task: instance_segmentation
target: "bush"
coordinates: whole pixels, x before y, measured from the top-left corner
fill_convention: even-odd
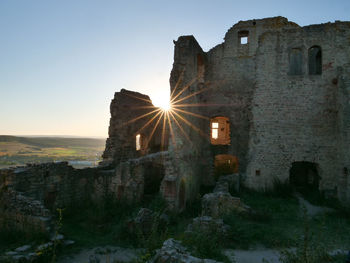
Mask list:
[[[185,234],[183,240],[184,245],[190,248],[194,256],[201,258],[207,258],[214,259],[220,261],[226,262],[230,262],[226,256],[222,254],[223,244],[225,243],[225,239],[217,233],[215,229],[213,229],[208,232],[201,232],[197,231],[188,233]]]

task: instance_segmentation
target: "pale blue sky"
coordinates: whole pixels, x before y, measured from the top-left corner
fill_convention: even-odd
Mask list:
[[[181,35],[194,35],[205,51],[222,42],[226,31],[239,20],[277,16],[284,16],[300,25],[316,24],[337,20],[350,20],[350,0],[332,0],[256,1],[214,0],[210,1],[180,0],[176,1],[156,0],[133,1],[77,0],[0,0],[0,134],[29,135],[61,135],[106,136],[109,120],[109,105],[115,91],[125,88],[150,95],[155,102],[164,99],[169,93],[169,78],[173,60],[173,41]]]

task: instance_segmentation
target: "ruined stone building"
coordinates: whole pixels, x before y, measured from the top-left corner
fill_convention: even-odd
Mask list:
[[[155,158],[157,162],[161,194],[175,207],[183,207],[187,201],[197,196],[200,185],[212,185],[219,169],[227,169],[233,173],[240,173],[242,184],[255,189],[271,188],[276,177],[282,181],[288,180],[297,185],[306,184],[316,187],[328,195],[336,196],[342,200],[350,200],[350,181],[348,173],[350,162],[349,148],[350,116],[349,94],[350,88],[350,22],[338,22],[302,27],[282,17],[240,21],[228,30],[222,43],[205,53],[193,36],[181,36],[175,42],[174,61],[170,81],[173,103],[173,110],[185,118],[190,125],[176,115],[171,120],[173,134],[169,133],[168,151]],[[137,104],[123,99],[129,92],[123,90],[116,94],[111,106],[111,124],[104,159],[108,161],[117,161],[119,176],[119,196],[136,188],[135,178],[141,178],[145,164],[151,169],[154,159],[147,160],[148,149],[135,149],[135,133],[144,123],[134,123],[128,131],[115,128],[116,122],[124,122],[138,116],[130,111],[126,113],[123,107],[130,109]],[[133,94],[142,98],[138,103],[147,106],[148,98]],[[135,158],[141,155],[145,156],[142,166]],[[146,131],[140,136],[146,140],[150,133]],[[150,112],[151,108],[143,108],[144,112]]]
[[[125,90],[116,93],[110,107],[111,115],[109,133],[101,165],[96,168],[77,170],[65,163],[55,163],[0,170],[0,214],[36,220],[45,227],[48,211],[73,203],[77,205],[88,198],[98,201],[105,198],[114,198],[130,201],[139,201],[146,195],[160,193],[173,209],[182,209],[199,194],[201,186],[212,186],[221,174],[239,174],[240,183],[253,189],[269,189],[277,178],[283,182],[289,181],[297,187],[306,185],[338,198],[346,204],[350,204],[350,180],[349,176],[350,160],[350,22],[337,22],[302,27],[282,17],[255,20],[241,21],[228,30],[222,43],[205,53],[193,36],[182,36],[175,41],[174,60],[170,78],[172,110],[165,112],[153,106],[148,96]]]

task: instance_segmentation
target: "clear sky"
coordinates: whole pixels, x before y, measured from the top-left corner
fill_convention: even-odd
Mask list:
[[[110,113],[109,104],[116,91],[124,88],[150,95],[155,105],[169,96],[169,78],[173,60],[173,41],[181,35],[194,35],[205,51],[221,43],[227,30],[240,20],[278,16],[284,16],[302,26],[337,20],[350,20],[350,0],[275,0],[252,0],[248,1],[224,0],[170,0],[118,1],[90,0],[0,0],[0,134],[25,135],[56,135],[107,136]]]

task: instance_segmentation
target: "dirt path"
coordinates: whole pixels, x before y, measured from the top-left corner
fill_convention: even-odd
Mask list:
[[[305,207],[307,215],[311,217],[324,213],[330,212],[334,211],[334,209],[326,207],[317,206],[313,205],[303,198],[301,194],[297,193],[296,196],[302,209]]]

